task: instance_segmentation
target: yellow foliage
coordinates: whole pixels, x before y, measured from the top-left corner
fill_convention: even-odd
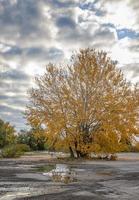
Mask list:
[[[105,52],[100,52],[90,49],[83,50],[80,50],[79,54],[72,56],[72,65],[62,68],[50,64],[46,67],[46,71],[44,75],[36,78],[36,82],[37,88],[32,88],[30,91],[30,103],[26,111],[28,122],[33,126],[45,124],[46,130],[45,132],[50,143],[57,148],[61,148],[65,149],[69,148],[72,153],[78,156],[84,156],[92,152],[114,153],[120,150],[122,145],[126,145],[126,141],[134,134],[136,133],[137,126],[139,99],[139,92],[136,86],[133,86],[125,80],[121,71],[117,68],[115,63],[109,58]]]

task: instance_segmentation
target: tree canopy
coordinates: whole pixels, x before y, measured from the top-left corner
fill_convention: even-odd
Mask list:
[[[15,131],[14,127],[7,122],[4,122],[1,118],[0,120],[0,148],[2,148],[7,145],[10,144],[14,143],[15,141]]]
[[[46,146],[47,138],[45,131],[40,127],[36,127],[31,128],[31,129],[27,131],[25,130],[21,130],[18,135],[17,140],[18,143],[21,144],[25,144],[29,146],[31,148],[29,149],[36,150],[46,150]]]
[[[101,152],[106,154],[110,153],[114,153],[126,147],[131,140],[133,135],[138,132],[137,123],[138,116],[139,96],[138,88],[125,80],[124,76],[113,61],[103,51],[99,52],[93,49],[85,49],[72,56],[71,64],[66,66],[58,66],[50,64],[46,67],[46,71],[43,76],[36,77],[36,87],[32,88],[29,92],[30,103],[27,108],[26,115],[29,123],[33,126],[44,126],[47,137],[50,144],[57,148],[69,149],[71,155],[79,157],[86,156],[93,152],[97,153]]]

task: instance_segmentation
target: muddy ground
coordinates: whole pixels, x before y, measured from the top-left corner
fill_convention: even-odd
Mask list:
[[[68,163],[76,173],[76,177],[77,181],[68,184],[60,183],[55,183],[48,177],[43,175],[42,172],[38,172],[36,168],[41,166],[58,163],[65,162],[60,160],[51,159],[43,154],[38,156],[30,155],[23,157],[19,159],[12,159],[0,160],[0,200],[62,200],[112,200],[116,199],[123,200],[139,200],[139,154],[120,154],[118,161],[77,161],[69,161]]]

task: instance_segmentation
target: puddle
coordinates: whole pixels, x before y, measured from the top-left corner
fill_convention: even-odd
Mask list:
[[[13,193],[9,193],[4,195],[5,196],[0,197],[0,200],[13,200],[18,197],[26,197],[30,194],[29,193],[23,192],[17,192]]]
[[[44,173],[42,174],[49,177],[51,177],[52,181],[57,182],[62,182],[67,183],[74,182],[76,180],[75,177],[75,171],[70,167],[66,164],[56,164],[55,169],[51,170],[50,172]]]
[[[97,196],[93,193],[88,191],[77,191],[79,192],[71,193],[75,196],[81,196],[90,197],[94,197]]]
[[[84,169],[76,168],[72,168],[73,171],[78,172],[83,172],[87,170]]]
[[[33,173],[20,173],[22,174],[17,174],[15,175],[19,178],[28,179],[36,180],[45,181],[49,180],[49,177],[45,176],[41,175],[43,174]]]

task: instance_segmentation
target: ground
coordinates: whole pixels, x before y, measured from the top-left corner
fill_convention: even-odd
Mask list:
[[[45,154],[36,156],[32,155],[25,156],[19,159],[12,159],[0,160],[0,200],[13,200],[11,199],[20,200],[116,200],[114,199],[125,200],[129,199],[135,200],[139,200],[139,154],[130,153],[128,154],[119,154],[119,161],[93,161],[89,160],[73,161],[68,161],[68,163],[76,173],[77,181],[68,184],[60,183],[56,183],[52,182],[49,178],[36,170],[37,166],[38,167],[57,163],[66,162],[62,160],[49,159],[51,158]]]

